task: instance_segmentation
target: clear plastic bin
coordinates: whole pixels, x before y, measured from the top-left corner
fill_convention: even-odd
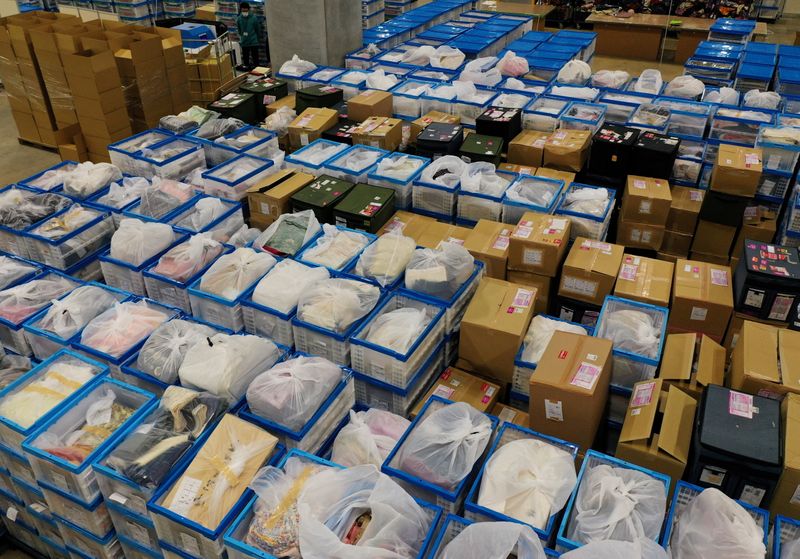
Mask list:
[[[121,17],[133,18],[136,19],[146,17],[150,15],[151,3],[147,0],[136,3],[120,3],[115,1],[113,5],[114,7],[114,11]]]
[[[324,174],[328,175],[332,177],[349,181],[355,183],[359,183],[366,182],[368,174],[374,170],[376,165],[384,156],[389,155],[389,151],[378,148],[361,145],[354,145],[337,155],[327,160],[324,165]]]
[[[114,529],[108,507],[99,494],[91,503],[86,503],[42,481],[42,491],[48,507],[52,514],[66,519],[90,533],[101,538]]]
[[[570,241],[574,241],[578,236],[596,240],[604,240],[608,229],[615,201],[616,193],[614,189],[605,189],[608,194],[608,201],[602,213],[595,214],[577,211],[571,208],[575,205],[567,201],[570,194],[584,189],[599,190],[599,187],[576,183],[571,183],[565,190],[563,195],[553,213],[569,217],[571,222],[570,233]]]
[[[37,505],[47,506],[42,490],[38,485],[29,482],[12,476],[11,479],[12,485],[15,489],[15,493],[26,506]],[[26,523],[32,525],[32,520],[26,509]]]
[[[502,222],[510,224],[517,224],[526,212],[535,212],[548,214],[553,212],[561,197],[565,184],[563,180],[527,175],[521,175],[506,191],[503,199]],[[534,194],[524,196],[531,201],[523,202],[512,198],[509,193],[518,188],[520,193],[528,192],[533,193],[540,192],[541,197]],[[536,204],[533,199],[540,199],[543,204]]]
[[[631,127],[647,132],[655,132],[661,134],[666,133],[670,125],[671,110],[665,106],[648,103],[644,103],[638,106],[625,125]]]
[[[453,114],[452,108],[455,97],[455,92],[449,84],[441,84],[431,88],[428,93],[421,95],[421,112],[423,115],[434,110],[445,114]]]
[[[159,143],[170,139],[174,137],[174,133],[161,129],[153,129],[139,133],[120,141],[113,143],[108,146],[109,155],[112,164],[116,165],[123,173],[133,176],[139,176],[140,172],[147,172],[148,165],[141,162],[136,156],[141,150],[149,148]]]
[[[372,66],[377,58],[385,52],[376,48],[364,47],[347,54],[345,57],[345,68],[350,69],[365,70]]]
[[[247,190],[278,170],[273,161],[245,154],[237,156],[220,165],[202,173],[205,184],[205,194],[231,200],[240,200],[246,197]]]
[[[94,216],[88,222],[59,237],[53,238],[47,235],[47,231],[63,228],[62,223],[67,223],[73,212],[81,212],[81,206],[74,205],[69,208],[57,214],[25,234],[25,240],[30,258],[54,268],[64,270],[74,265],[88,255],[93,254],[108,245],[115,230],[111,215],[88,208],[82,210]]]
[[[271,339],[278,343],[287,347],[295,347],[292,324],[292,320],[296,313],[296,307],[288,313],[282,313],[278,310],[263,306],[251,300],[254,286],[245,293],[241,301],[241,306],[243,317],[244,331],[251,334]]]
[[[153,176],[180,181],[196,169],[206,167],[204,151],[198,143],[181,137],[176,136],[143,149],[133,156],[136,160],[136,170],[132,174],[152,180]]]
[[[761,126],[765,124],[771,124],[775,121],[775,112],[764,109],[736,109],[720,108],[713,117],[709,134],[709,138],[716,139],[722,142],[753,146],[756,141]]]
[[[123,507],[110,502],[108,509],[113,525],[118,537],[123,537],[149,549],[159,549],[158,542],[158,538],[153,521],[147,516],[142,516],[127,510]]]
[[[606,107],[600,104],[589,103],[571,102],[559,119],[561,129],[587,130],[594,134],[602,125],[605,119]]]
[[[569,101],[552,97],[543,96],[534,100],[523,110],[522,121],[524,130],[535,130],[545,132],[551,132],[555,131],[558,125],[559,119],[569,104]]]
[[[49,215],[21,230],[0,224],[0,251],[23,258],[28,258],[28,250],[26,241],[22,232],[32,229],[36,227],[57,212],[54,212]],[[20,196],[24,200],[29,200],[38,198],[43,193],[12,185],[4,188],[0,188],[0,198]],[[65,205],[71,203],[66,197],[60,196],[59,198]]]
[[[42,539],[58,543],[56,544],[63,548],[63,541],[59,530],[47,506],[39,504],[35,504],[25,508],[33,520],[33,526],[37,531]]]
[[[782,559],[785,548],[791,543],[800,539],[800,521],[786,517],[787,516],[777,515],[774,522],[772,557],[776,559]]]
[[[412,207],[417,213],[428,214],[448,220],[451,220],[455,215],[460,183],[452,187],[448,187],[443,185],[427,182],[419,178],[413,181],[412,192]]]
[[[430,82],[410,79],[406,79],[391,89],[393,104],[393,113],[396,117],[411,120],[418,118],[423,115],[422,108],[422,96],[428,93],[431,88]]]
[[[492,105],[492,101],[496,96],[496,92],[491,90],[477,89],[474,100],[467,101],[457,98],[452,101],[451,108],[452,115],[460,115],[462,125],[471,126],[475,126],[476,119]]]
[[[124,559],[124,554],[115,533],[111,531],[102,538],[98,538],[90,533],[75,525],[63,518],[55,516],[56,522],[62,535],[64,543],[72,558],[87,559]]]
[[[764,171],[769,171],[773,173],[787,176],[791,176],[797,166],[798,159],[800,159],[800,147],[789,140],[782,142],[775,136],[780,134],[781,129],[785,129],[788,131],[797,130],[791,127],[775,126],[762,126],[759,131],[756,143],[756,147],[761,148],[763,156],[762,158]]]
[[[295,315],[292,320],[293,337],[297,351],[325,358],[341,366],[350,367],[351,353],[350,335],[364,319],[356,320],[344,333],[340,334],[300,320]]]
[[[8,254],[0,254],[0,269],[5,269],[5,275],[4,279],[0,281],[0,291],[21,284],[26,283],[34,278],[42,272],[43,266],[39,263]],[[12,268],[16,270],[14,273],[11,272]]]
[[[325,173],[323,166],[334,157],[348,149],[348,145],[343,143],[322,139],[318,139],[304,147],[287,156],[285,160],[285,167],[288,169],[294,169],[311,174],[318,177]]]
[[[60,177],[71,171],[79,164],[74,161],[63,161],[38,173],[30,177],[17,181],[17,185],[34,190],[49,192],[61,192],[63,189],[63,183],[55,179],[51,180],[49,176],[45,181],[45,175],[51,171],[56,172]]]
[[[366,79],[371,72],[359,70],[350,70],[341,74],[329,83],[333,86],[343,90],[343,99],[346,101],[358,95],[366,89]]]
[[[126,559],[163,559],[164,555],[160,548],[156,549],[149,548],[141,545],[129,538],[121,534],[118,534],[118,539]]]
[[[194,222],[196,211],[197,202],[208,197],[204,196],[190,207],[183,210],[170,220],[170,224],[179,232],[196,233],[210,232],[215,240],[225,243],[244,225],[244,219],[241,202],[232,200],[218,199],[225,208],[221,214],[210,222],[205,224],[198,224]]]
[[[30,484],[37,484],[36,474],[34,472],[26,455],[20,453],[0,443],[0,459],[9,473],[11,478],[16,479],[20,479]]]
[[[99,259],[104,279],[107,284],[120,290],[129,292],[139,296],[147,295],[144,277],[144,270],[157,263],[161,256],[175,246],[184,242],[189,238],[187,234],[182,235],[176,235],[174,244],[136,266],[112,257],[109,250],[100,254]]]
[[[47,554],[46,546],[40,538],[33,527],[27,524],[20,518],[12,522],[7,516],[3,520],[10,536],[17,541],[40,553]]]
[[[192,311],[192,315],[206,322],[226,328],[234,332],[240,332],[244,326],[244,321],[241,302],[250,288],[257,284],[261,278],[257,279],[249,286],[234,300],[229,300],[213,294],[199,290],[202,276],[189,285],[188,292]]]
[[[207,168],[213,168],[239,155],[245,154],[265,158],[279,150],[278,141],[276,134],[263,128],[251,126],[246,126],[214,140],[195,138],[203,147]],[[236,140],[246,136],[253,136],[252,140]]]
[[[378,167],[373,168],[367,178],[367,183],[377,186],[381,186],[395,190],[395,208],[406,210],[412,208],[412,190],[414,181],[419,177],[423,170],[430,162],[428,158],[400,153],[395,152],[384,157],[382,161],[390,160],[395,161],[404,158],[411,163],[408,170],[408,174],[394,178],[381,173]]]
[[[472,226],[481,219],[486,219],[498,222],[502,220],[503,204],[504,193],[498,196],[494,196],[471,191],[461,190],[458,192],[457,213],[457,222]],[[494,174],[503,178],[508,181],[508,187],[520,178],[520,174],[504,171],[495,171]]]

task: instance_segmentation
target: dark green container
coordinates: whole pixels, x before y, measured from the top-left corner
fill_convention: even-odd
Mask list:
[[[250,124],[257,124],[259,121],[255,95],[251,93],[236,92],[227,94],[220,99],[209,104],[208,108],[220,113],[222,117],[236,118]]]
[[[298,115],[308,108],[331,108],[343,101],[343,90],[329,85],[316,85],[302,89],[296,91],[296,105],[295,110]]]
[[[288,95],[288,85],[286,81],[275,78],[265,78],[257,81],[243,84],[239,87],[240,92],[255,94],[256,100],[256,107],[260,122],[266,118],[266,106]]]
[[[476,162],[481,161],[499,165],[503,146],[503,139],[499,137],[482,135],[473,133],[468,135],[465,139],[461,147],[460,152],[461,156],[467,158],[472,162]]]
[[[359,183],[354,186],[343,200],[336,205],[334,212],[336,225],[365,231],[369,233],[376,233],[388,221],[395,211],[395,190],[388,188]]]
[[[323,175],[291,196],[291,212],[312,209],[320,223],[334,224],[334,208],[354,187],[353,183],[325,175]]]

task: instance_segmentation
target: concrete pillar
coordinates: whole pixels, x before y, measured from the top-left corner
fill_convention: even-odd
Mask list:
[[[361,0],[267,0],[265,3],[271,62],[275,71],[295,54],[318,65],[344,66],[344,55],[362,46]]]

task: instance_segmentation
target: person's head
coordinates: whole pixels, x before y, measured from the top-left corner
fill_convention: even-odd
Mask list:
[[[248,2],[242,2],[240,5],[240,10],[242,14],[246,16],[249,15],[250,10],[250,6]]]

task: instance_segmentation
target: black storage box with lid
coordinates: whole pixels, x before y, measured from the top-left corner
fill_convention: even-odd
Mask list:
[[[551,311],[551,315],[567,321],[576,323],[594,328],[600,313],[601,307],[593,304],[575,300],[565,297],[556,295],[552,296]],[[557,282],[551,285],[551,293],[557,292],[558,286]]]
[[[336,124],[322,133],[322,138],[328,140],[353,145],[352,136],[352,130],[360,124],[354,121],[345,119],[346,120],[341,120]]]
[[[504,141],[501,137],[482,135],[482,134],[473,133],[466,136],[460,150],[460,155],[471,162],[476,162],[481,161],[491,163],[497,166],[500,164],[501,155]]]
[[[715,191],[707,190],[704,195],[698,219],[732,227],[741,227],[743,222],[744,212],[748,204],[753,199],[745,197],[722,193]]]
[[[698,407],[689,461],[684,477],[689,482],[707,488],[717,488],[731,498],[764,508],[768,507],[783,467],[782,435],[780,401],[735,391],[718,385],[708,385],[704,391]]]
[[[235,118],[249,124],[255,124],[259,122],[258,112],[256,102],[257,100],[255,95],[251,93],[233,92],[225,95],[220,99],[209,104],[208,109],[213,110],[220,113],[221,117],[231,118]]]
[[[357,183],[348,193],[334,208],[334,216],[336,225],[350,228],[363,230],[370,233],[376,233],[389,219],[394,214],[395,204],[395,191],[391,189],[362,183]]]
[[[630,169],[627,174],[656,178],[669,179],[672,172],[680,143],[680,138],[646,131],[640,133],[633,147],[632,159]]]
[[[315,85],[295,91],[295,111],[298,115],[308,108],[331,108],[343,101],[343,91],[336,87],[328,85]]]
[[[475,130],[479,134],[499,137],[509,142],[519,134],[522,130],[522,110],[518,108],[490,107],[476,118]]]
[[[288,95],[288,85],[286,81],[276,78],[264,78],[253,82],[246,82],[241,85],[239,89],[241,92],[254,94],[256,98],[256,107],[259,117],[259,121],[263,121],[266,116],[266,106]]]
[[[736,311],[761,319],[785,322],[789,320],[793,308],[800,299],[800,257],[797,248],[774,245],[757,241],[745,240],[743,251],[734,275],[734,298]]]
[[[353,187],[353,183],[326,175],[322,175],[302,189],[291,196],[291,211],[296,212],[311,209],[320,223],[334,224],[334,208],[338,202],[342,200]]]
[[[629,169],[633,156],[633,147],[637,140],[639,135],[638,129],[612,124],[605,124],[594,134],[588,167],[588,173],[614,180],[625,178],[629,173]]]
[[[462,125],[432,122],[424,130],[419,133],[416,142],[417,154],[423,156],[431,158],[441,155],[457,155],[464,139],[463,129]]]

